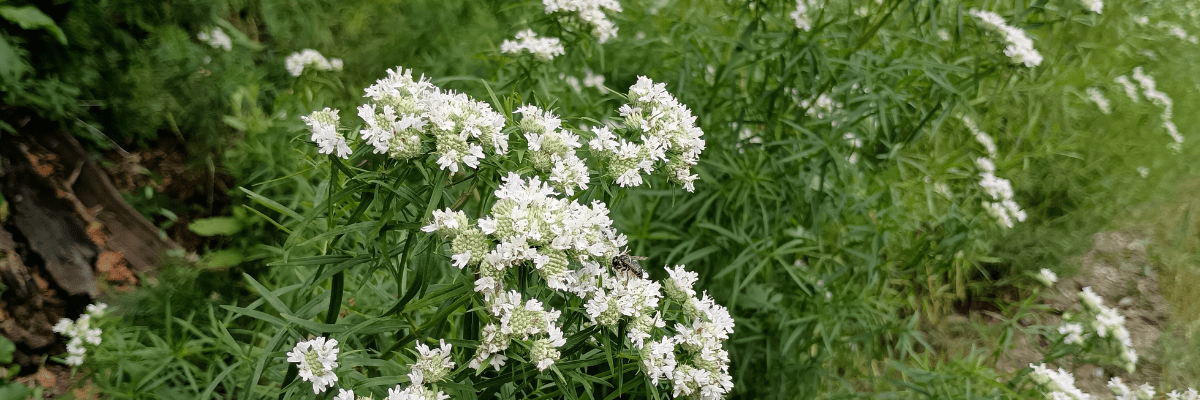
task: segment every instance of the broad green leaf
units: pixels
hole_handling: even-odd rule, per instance
[[[11,6],[0,6],[0,16],[16,24],[24,29],[42,29],[52,34],[60,43],[66,45],[67,39],[63,32],[50,17],[37,8],[32,6],[17,7]]]

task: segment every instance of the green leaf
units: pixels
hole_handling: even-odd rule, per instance
[[[66,45],[67,39],[63,32],[55,23],[51,18],[37,8],[32,6],[17,7],[9,6],[0,6],[0,16],[18,25],[24,29],[42,29],[53,34],[60,43]]]
[[[12,363],[13,359],[13,354],[15,350],[15,344],[11,341],[4,337],[0,337],[0,364],[7,364]]]
[[[19,383],[12,382],[6,385],[0,386],[0,399],[14,399],[37,398],[41,398],[40,394],[34,397],[35,392],[31,389]]]
[[[236,266],[242,262],[245,257],[241,251],[233,250],[220,250],[211,252],[205,254],[201,261],[201,263],[210,268],[220,268]]]
[[[4,60],[0,64],[0,82],[7,84],[16,82],[24,75],[32,71],[31,65],[27,62],[27,57],[23,57],[19,47],[13,45],[5,35],[0,34],[0,60]],[[9,125],[6,130],[15,133]]]
[[[189,229],[195,233],[202,236],[226,236],[236,234],[244,227],[239,219],[231,217],[213,217],[211,218],[205,218],[196,220],[189,224]]]

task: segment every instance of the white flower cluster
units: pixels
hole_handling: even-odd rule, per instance
[[[592,70],[584,68],[585,75],[582,81],[574,76],[570,76],[563,73],[559,73],[559,78],[566,82],[576,93],[582,93],[583,88],[594,88],[601,93],[605,93],[604,82],[605,84],[605,77],[599,74],[595,74]]]
[[[92,345],[99,345],[102,341],[102,329],[92,327],[92,319],[103,316],[107,307],[105,303],[97,303],[86,306],[86,312],[74,321],[66,318],[61,319],[52,327],[52,331],[69,338],[67,349],[68,355],[64,361],[68,365],[76,366],[81,365],[86,354],[85,342]]]
[[[833,114],[842,108],[843,104],[835,101],[827,95],[822,93],[814,100],[805,99],[800,102],[800,107],[806,109],[805,114],[808,116],[822,119]],[[830,124],[836,127],[836,120]]]
[[[444,381],[448,378],[453,369],[455,364],[451,359],[451,345],[447,344],[442,339],[438,348],[431,348],[422,343],[416,345],[418,356],[409,373],[410,386],[403,388],[399,385],[388,389],[388,395],[386,400],[446,400],[451,397],[440,391],[435,391],[426,387],[424,383],[434,383]],[[373,400],[370,396],[356,396],[353,390],[340,389],[334,400]],[[333,355],[336,357],[336,348]]]
[[[475,290],[483,295],[493,320],[483,328],[482,342],[468,365],[478,370],[490,365],[498,370],[509,359],[505,353],[513,340],[531,341],[529,358],[543,371],[560,358],[559,348],[566,344],[564,333],[556,322],[562,314],[537,299],[524,299],[520,293],[505,288],[505,274],[514,266],[528,263],[554,291],[582,299],[589,323],[615,330],[624,324],[630,344],[641,351],[645,373],[656,384],[663,378],[673,381],[676,395],[698,398],[718,398],[732,389],[728,356],[722,346],[733,330],[734,322],[727,310],[706,294],[698,298],[693,286],[698,276],[680,266],[667,271],[672,278],[662,283],[616,269],[610,274],[604,266],[619,256],[628,239],[614,230],[605,205],[595,201],[590,207],[560,198],[551,185],[537,177],[524,178],[511,172],[494,194],[498,200],[491,208],[492,213],[472,226],[462,211],[435,210],[432,222],[422,230],[450,237],[455,266],[477,268]],[[672,334],[666,334],[664,294],[680,306],[676,311],[681,317]],[[530,108],[522,111],[532,124],[549,124],[546,113]]]
[[[637,83],[630,87],[628,95],[630,103],[620,106],[619,111],[623,119],[623,127],[630,136],[640,135],[642,143],[634,143],[616,135],[607,127],[593,128],[596,137],[588,143],[592,153],[604,160],[607,173],[622,187],[640,186],[643,182],[642,173],[651,174],[657,168],[667,170],[669,181],[681,184],[690,192],[694,191],[694,181],[699,177],[691,172],[691,167],[697,164],[699,155],[706,148],[702,130],[695,125],[696,117],[692,115],[690,110],[667,91],[664,83],[656,83],[643,76],[639,76]]]
[[[996,218],[1004,226],[1010,228],[1014,227],[1014,220],[1021,223],[1026,219],[1027,215],[1013,199],[1014,192],[1010,181],[996,176],[994,160],[997,154],[997,148],[992,138],[977,127],[969,117],[963,115],[962,119],[977,141],[983,145],[988,153],[988,157],[981,157],[976,159],[976,165],[981,170],[979,184],[990,197],[991,201],[985,200],[983,204],[986,210]]]
[[[1179,132],[1172,119],[1173,115],[1173,101],[1167,94],[1156,89],[1156,83],[1154,78],[1144,73],[1141,67],[1136,67],[1133,72],[1133,77],[1138,83],[1143,90],[1142,94],[1151,102],[1163,108],[1162,117],[1164,127],[1175,142],[1170,146],[1178,151],[1184,141],[1184,137]]]
[[[558,12],[567,13],[575,13],[579,19],[592,26],[592,35],[597,37],[600,43],[604,43],[617,35],[617,27],[606,15],[605,11],[622,12],[621,4],[616,0],[543,0],[546,15]]]
[[[542,302],[536,299],[523,300],[521,294],[516,291],[501,292],[489,295],[484,291],[489,299],[489,310],[492,316],[499,320],[499,325],[490,322],[483,329],[483,340],[469,366],[478,370],[489,364],[498,370],[508,358],[503,352],[509,347],[511,340],[533,340],[530,346],[530,359],[535,362],[539,370],[545,370],[561,357],[558,349],[567,343],[563,332],[556,322],[562,314],[559,310],[546,311]],[[496,285],[502,285],[498,280]]]
[[[1084,332],[1082,324],[1076,323],[1064,323],[1057,328],[1059,334],[1063,335],[1063,342],[1067,344],[1081,344],[1084,340]]]
[[[1107,384],[1108,388],[1112,391],[1117,400],[1149,400],[1153,398],[1155,394],[1154,387],[1145,382],[1135,390],[1131,390],[1127,385],[1123,383],[1120,377],[1113,377]]]
[[[309,68],[322,71],[341,71],[343,67],[343,60],[336,58],[328,59],[316,50],[310,49],[305,49],[301,51],[293,53],[285,59],[285,66],[288,72],[293,76],[297,77],[301,75],[306,68]]]
[[[487,363],[498,369],[508,357],[503,354],[512,339],[528,340],[535,335],[530,354],[537,361],[539,369],[548,368],[559,356],[557,348],[566,343],[563,334],[555,322],[560,314],[558,310],[546,311],[538,299],[522,300],[520,293],[504,289],[504,275],[509,267],[530,261],[549,288],[582,296],[597,290],[595,278],[603,272],[600,262],[614,257],[627,242],[625,236],[614,231],[606,206],[601,202],[594,202],[590,207],[560,198],[549,183],[535,177],[525,179],[511,172],[494,194],[498,200],[492,207],[492,214],[478,221],[478,227],[471,227],[462,211],[435,211],[432,223],[422,229],[426,232],[436,232],[451,238],[452,259],[457,267],[478,267],[479,275],[474,288],[490,303],[490,312],[499,322],[484,327],[484,339],[470,365],[477,370]],[[573,260],[584,266],[576,271],[567,268]]]
[[[1124,325],[1126,319],[1114,309],[1103,305],[1103,299],[1088,286],[1078,293],[1086,315],[1080,316],[1069,316],[1071,321],[1067,322],[1062,326],[1073,325],[1068,328],[1059,327],[1059,332],[1065,335],[1064,342],[1068,344],[1082,343],[1097,338],[1109,343],[1115,343],[1119,349],[1117,355],[1126,370],[1132,372],[1135,368],[1139,357],[1133,346],[1129,332]],[[1084,324],[1077,321],[1091,319],[1090,323]]]
[[[1173,391],[1167,394],[1167,400],[1200,400],[1200,391],[1194,388],[1189,388],[1185,391]]]
[[[197,34],[197,38],[214,48],[223,49],[229,52],[232,48],[232,40],[220,27],[214,27],[210,32],[201,32]]]
[[[489,105],[475,100],[465,94],[445,91],[433,85],[423,76],[414,81],[411,71],[398,67],[388,71],[388,77],[380,79],[373,85],[365,89],[365,97],[372,100],[358,108],[358,116],[368,124],[359,134],[374,148],[374,153],[388,153],[390,157],[405,161],[422,153],[422,138],[430,136],[434,139],[434,154],[441,169],[456,173],[464,166],[475,170],[487,152],[498,156],[508,152],[508,136],[501,131],[506,120]]]
[[[1098,88],[1088,88],[1086,91],[1090,100],[1098,106],[1102,113],[1106,115],[1110,114],[1111,110],[1110,102]]]
[[[1125,92],[1132,102],[1137,103],[1140,101],[1140,97],[1138,94],[1138,89],[1136,85],[1126,76],[1122,75],[1114,79],[1114,81],[1121,84]]]
[[[307,341],[298,341],[292,351],[287,353],[287,361],[298,365],[299,376],[305,381],[310,381],[313,385],[314,394],[322,393],[328,388],[333,386],[338,379],[333,369],[338,367],[337,357],[339,352],[337,340],[323,337],[317,337]]]
[[[665,322],[657,309],[662,298],[660,283],[640,277],[629,277],[625,279],[614,276],[605,276],[602,288],[594,288],[585,306],[588,315],[592,322],[599,325],[616,328],[622,319],[632,320],[628,333],[632,344],[640,349],[652,334],[652,329],[665,327]]]
[[[598,200],[589,206],[559,198],[549,183],[535,177],[524,179],[515,173],[509,173],[495,193],[498,200],[492,207],[492,214],[478,221],[478,228],[470,227],[462,213],[449,211],[435,212],[434,222],[424,228],[426,232],[436,231],[453,238],[452,247],[457,267],[480,266],[482,277],[477,283],[477,290],[488,297],[502,292],[499,279],[507,267],[530,261],[552,289],[572,292],[581,295],[591,292],[596,284],[587,278],[599,274],[601,263],[619,254],[621,248],[627,244],[627,238],[612,228],[606,205]],[[583,263],[586,268],[580,271],[569,271],[567,266],[571,259]],[[493,240],[499,243],[492,248]]]
[[[807,32],[811,30],[812,24],[808,16],[808,5],[807,0],[796,0],[796,9],[790,13],[790,17],[794,21],[796,28]]]
[[[348,158],[351,152],[344,137],[338,132],[339,118],[338,111],[327,107],[322,110],[313,112],[311,115],[302,117],[302,119],[310,128],[312,134],[310,139],[317,144],[321,154],[332,154],[336,152],[337,156],[341,158]]]
[[[415,346],[419,356],[413,365],[409,376],[411,381],[415,384],[420,384],[417,382],[428,382],[432,383],[446,380],[456,364],[451,359],[451,352],[452,346],[448,344],[443,340],[439,340],[439,347],[435,348],[431,348],[423,343],[420,343]]]
[[[1091,400],[1092,396],[1075,387],[1075,383],[1073,375],[1064,369],[1052,370],[1042,364],[1037,365],[1029,364],[1032,369],[1031,379],[1045,389],[1047,398],[1058,400]]]
[[[1179,25],[1165,22],[1159,22],[1157,26],[1163,29],[1167,29],[1169,34],[1178,38],[1194,44],[1200,42],[1200,38],[1191,35]]]
[[[1053,286],[1058,280],[1057,275],[1052,271],[1048,269],[1044,268],[1037,273],[1035,277],[1039,282],[1048,287]]]
[[[723,343],[733,331],[734,322],[727,309],[715,303],[706,293],[700,298],[692,287],[698,278],[695,272],[686,271],[682,265],[667,270],[670,277],[663,287],[668,298],[682,305],[683,320],[690,319],[690,323],[675,323],[676,335],[664,336],[641,348],[643,370],[655,385],[662,379],[672,380],[674,397],[686,396],[695,399],[719,399],[734,388],[728,370],[729,356],[723,348]],[[636,320],[631,325],[638,325]]]
[[[1004,52],[1014,64],[1023,64],[1027,67],[1033,67],[1039,65],[1042,61],[1042,56],[1034,49],[1032,41],[1023,30],[1008,25],[1002,17],[995,13],[984,10],[973,9],[969,12],[977,18],[987,29],[998,33],[1002,35],[1007,44]]]
[[[1089,400],[1098,397],[1076,388],[1073,375],[1063,369],[1051,370],[1043,364],[1037,365],[1029,364],[1033,368],[1032,379],[1044,389],[1046,398],[1056,400]],[[1145,382],[1134,390],[1124,383],[1120,377],[1113,377],[1108,381],[1107,386],[1111,391],[1116,400],[1152,400],[1156,394],[1155,387]],[[1185,391],[1173,391],[1167,394],[1167,400],[1200,400],[1200,392],[1193,388],[1189,388]]]
[[[579,136],[567,130],[561,128],[561,120],[557,115],[533,106],[526,105],[518,108],[514,113],[523,115],[519,126],[524,133],[528,146],[530,161],[536,171],[550,174],[549,183],[556,189],[568,195],[574,195],[575,189],[586,190],[590,179],[590,174],[585,162],[576,155],[575,150],[582,146]]]
[[[1080,2],[1083,6],[1086,9],[1097,14],[1101,14],[1103,9],[1104,4],[1102,0],[1080,0]]]
[[[565,50],[558,38],[549,37],[545,38],[539,38],[533,30],[527,29],[516,34],[515,40],[511,40],[505,39],[501,45],[501,52],[511,54],[519,54],[524,51],[544,60],[551,60],[556,56],[565,54]]]

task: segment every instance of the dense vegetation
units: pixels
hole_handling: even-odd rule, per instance
[[[0,70],[6,110],[23,109],[60,121],[97,150],[175,140],[185,144],[189,161],[231,177],[230,204],[190,224],[194,233],[209,237],[199,262],[164,266],[156,284],[113,298],[102,344],[88,348],[82,369],[107,396],[170,398],[313,396],[306,374],[286,359],[297,342],[328,335],[341,345],[336,389],[381,397],[414,381],[412,370],[446,373],[433,387],[455,398],[660,398],[693,396],[647,370],[648,349],[629,336],[653,305],[603,324],[585,308],[596,295],[559,293],[535,256],[489,273],[488,261],[456,259],[473,233],[439,224],[441,210],[465,211],[463,221],[482,227],[481,218],[509,211],[500,193],[510,172],[553,181],[555,161],[579,152],[587,185],[555,184],[555,198],[587,205],[603,201],[613,229],[629,239],[597,253],[558,249],[577,271],[594,263],[607,270],[617,252],[647,257],[640,265],[665,288],[664,327],[648,330],[651,340],[687,332],[674,324],[718,323],[722,305],[737,324],[716,350],[727,351],[733,398],[897,397],[960,398],[1029,398],[1060,390],[1033,366],[1011,373],[993,367],[1016,335],[1040,335],[1057,344],[1043,356],[1050,365],[1083,362],[1104,366],[1113,377],[1138,366],[1098,328],[1092,340],[1072,343],[1059,328],[1018,322],[1036,313],[1043,269],[1070,276],[1072,259],[1122,210],[1172,188],[1194,172],[1200,151],[1190,139],[1200,87],[1196,38],[1200,29],[1193,1],[1103,3],[1068,0],[947,3],[934,0],[688,1],[625,2],[601,12],[618,28],[612,39],[597,30],[596,15],[546,10],[572,1],[229,1],[0,3]],[[459,138],[488,152],[475,166],[443,164],[445,133],[422,131],[414,154],[398,156],[359,134],[378,123],[357,118],[362,104],[396,101],[363,92],[394,67],[490,106],[511,143],[507,154],[488,147],[485,134]],[[620,159],[588,143],[606,125],[624,140],[646,144],[656,131],[637,127],[660,104],[637,97],[642,77],[661,83],[704,133],[693,182],[672,172],[690,160],[677,142],[633,185],[622,179]],[[505,367],[468,367],[484,344],[496,301],[476,285],[490,275],[562,314],[565,338],[552,368],[539,367],[534,352],[546,328],[512,344]],[[969,354],[944,353],[923,334],[952,314],[1000,315],[1000,333]],[[531,104],[561,117],[563,135],[578,135],[580,146],[540,150],[525,132],[554,133],[522,106]],[[666,288],[681,280],[675,264],[697,273],[693,296],[716,303],[705,313]],[[140,201],[129,196],[152,219],[206,210],[203,205]],[[1164,393],[1197,385],[1195,371],[1184,367],[1150,383]],[[527,29],[560,42],[516,53],[505,43]],[[332,137],[304,117],[327,107],[341,112]],[[454,368],[414,367],[436,352],[440,341],[450,344]],[[1084,301],[1081,322],[1107,309]],[[701,350],[679,350],[679,361],[704,358]],[[641,117],[621,109],[626,103],[646,109]],[[552,245],[534,244],[542,256]]]

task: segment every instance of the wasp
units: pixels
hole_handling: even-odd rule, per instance
[[[611,266],[614,272],[623,273],[630,276],[634,276],[643,279],[648,279],[648,273],[644,271],[638,262],[640,260],[646,260],[648,257],[632,256],[623,253],[613,258]]]

